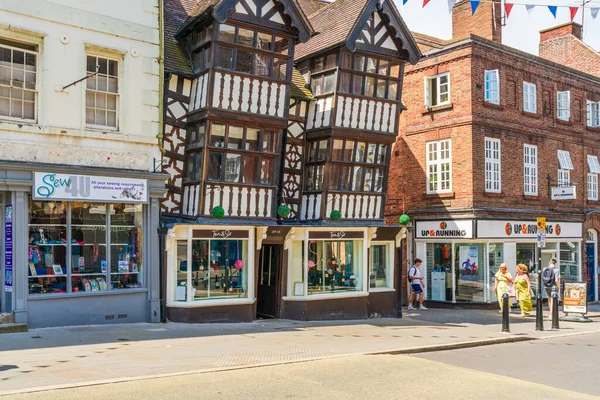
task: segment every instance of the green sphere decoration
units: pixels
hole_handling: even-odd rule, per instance
[[[215,206],[212,210],[212,215],[214,218],[221,219],[223,218],[225,214],[225,210],[220,206]]]
[[[284,204],[281,204],[278,209],[278,215],[282,218],[286,218],[290,215],[291,211],[290,207]]]
[[[333,221],[339,221],[342,217],[342,215],[340,211],[338,210],[333,210],[330,215],[330,219]]]
[[[410,217],[406,214],[402,214],[399,218],[399,223],[402,225],[408,225],[410,222]]]

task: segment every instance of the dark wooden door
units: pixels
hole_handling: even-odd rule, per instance
[[[282,245],[264,244],[260,253],[258,282],[257,305],[257,312],[258,316],[262,317],[279,318],[279,313],[280,300],[281,272]]]

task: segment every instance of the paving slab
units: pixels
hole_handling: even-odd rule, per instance
[[[422,352],[526,340],[534,340],[600,331],[600,320],[585,324],[562,323],[559,331],[546,330],[536,333],[534,317],[522,318],[515,314],[511,315],[511,334],[501,333],[501,316],[497,312],[476,310],[431,310],[405,313],[403,319],[377,319],[350,321],[305,322],[281,320],[263,320],[242,324],[132,324],[33,329],[26,333],[5,334],[0,341],[0,396],[5,394],[133,380],[155,377],[253,367],[366,354],[396,354]],[[551,324],[545,322],[547,330]]]

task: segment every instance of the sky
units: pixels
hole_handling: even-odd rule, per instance
[[[581,5],[582,1],[572,0],[515,0],[513,8],[502,32],[503,43],[512,47],[538,55],[539,31],[548,28],[565,23],[570,21],[569,6]],[[423,0],[408,0],[406,4],[402,6],[402,0],[394,0],[403,18],[410,30],[444,39],[451,39],[452,33],[451,15],[448,11],[448,0],[432,0],[423,8]],[[600,51],[600,12],[594,21],[591,16],[589,7],[600,7],[600,0],[593,0],[586,5],[584,25],[584,41],[597,51]],[[559,5],[556,20],[546,5]],[[538,5],[533,10],[530,17],[523,4]],[[575,22],[582,23],[582,12],[581,7],[575,18]],[[502,10],[504,16],[504,6]]]

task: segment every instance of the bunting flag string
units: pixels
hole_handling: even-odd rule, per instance
[[[559,7],[568,7],[569,9],[571,22],[573,22],[581,6],[554,5],[540,4],[512,3],[505,2],[504,7],[506,18],[509,18],[514,5],[524,5],[529,16],[531,18],[533,12],[536,7],[541,7],[546,6],[556,20],[557,17],[557,12]],[[473,16],[474,15],[479,6],[481,1],[487,2],[492,0],[469,0]],[[587,7],[590,9],[591,17],[595,20],[600,12],[600,7]],[[452,12],[453,8],[459,0],[447,0],[449,12]],[[423,8],[432,0],[423,0],[422,6]],[[402,0],[403,5],[407,4],[408,0]]]
[[[569,7],[570,15],[570,19],[572,23],[579,9],[578,7]]]
[[[511,3],[504,3],[505,10],[506,16],[506,18],[509,18],[511,11],[513,7],[513,4]]]

